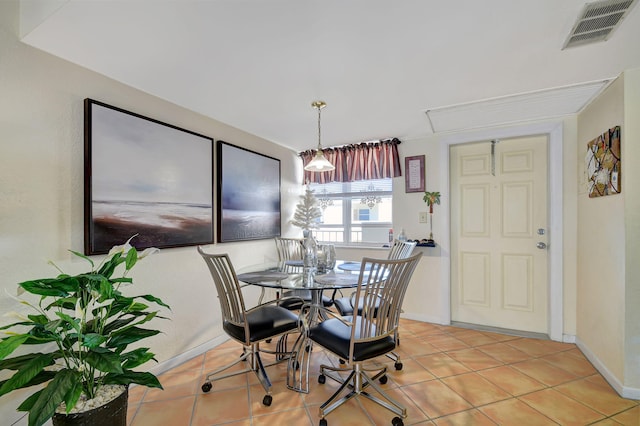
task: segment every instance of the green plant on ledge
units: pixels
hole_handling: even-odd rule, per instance
[[[91,266],[90,271],[76,275],[67,275],[51,262],[61,273],[56,277],[26,281],[19,284],[18,294],[29,293],[38,297],[36,302],[17,299],[35,310],[34,314],[26,316],[13,312],[10,316],[17,316],[19,321],[0,328],[8,336],[0,339],[0,371],[7,370],[16,371],[10,378],[0,383],[0,397],[14,390],[44,383],[49,383],[23,401],[17,410],[29,412],[28,425],[41,425],[51,418],[62,403],[68,415],[80,399],[92,399],[103,385],[128,385],[134,383],[150,387],[163,388],[156,376],[148,372],[137,372],[132,370],[155,357],[147,347],[141,347],[128,351],[126,346],[156,334],[160,331],[139,327],[158,316],[158,311],[150,309],[150,304],[170,308],[162,300],[151,295],[125,296],[120,289],[133,283],[127,275],[139,260],[159,250],[154,248],[147,249],[140,253],[129,244],[130,240],[123,245],[112,248],[106,258],[96,267],[91,259],[78,252],[70,251],[75,255],[86,260]],[[32,353],[6,358],[22,345],[35,348]]]
[[[423,201],[426,202],[429,208],[430,220],[430,235],[428,241],[433,243],[433,209],[435,204],[440,204],[440,199],[441,195],[439,191],[435,191],[431,192],[425,191],[423,198]]]

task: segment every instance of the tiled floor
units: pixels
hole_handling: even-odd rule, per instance
[[[403,422],[407,425],[591,425],[640,425],[640,402],[621,398],[592,366],[575,345],[442,326],[402,319],[400,352],[405,367],[397,372],[389,360],[389,381],[382,387],[407,406],[408,416]],[[267,368],[273,383],[273,403],[269,408],[262,405],[263,390],[254,376],[247,374],[215,382],[213,390],[205,395],[200,389],[205,374],[239,356],[239,344],[229,342],[160,376],[165,391],[136,387],[131,389],[129,400],[129,425],[134,426],[182,425],[199,426],[226,425],[241,426],[318,425],[318,407],[338,386],[329,379],[323,386],[316,379],[319,364],[337,361],[315,346],[312,356],[311,383],[309,395],[288,390],[285,383],[286,363]],[[361,425],[390,425],[393,414],[362,398],[356,398],[327,416],[328,426]]]

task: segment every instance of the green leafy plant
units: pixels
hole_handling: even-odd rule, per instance
[[[440,204],[440,199],[441,195],[440,192],[436,191],[431,192],[425,191],[423,198],[429,208],[430,219],[430,233],[428,241],[433,243],[433,209],[435,204]]]
[[[440,196],[441,196],[440,192],[436,191],[432,192],[425,191],[423,198],[429,208],[429,213],[433,215],[433,208],[434,204],[440,204]]]
[[[18,296],[22,297],[25,292],[36,296],[34,302],[19,298],[19,302],[33,308],[34,313],[27,316],[14,312],[10,316],[17,316],[19,321],[0,328],[8,336],[0,339],[0,371],[7,370],[16,372],[8,379],[0,382],[0,397],[16,389],[47,383],[46,387],[40,389],[23,401],[17,410],[29,412],[28,425],[41,425],[54,415],[57,408],[64,402],[68,414],[84,393],[84,399],[93,399],[100,387],[107,384],[126,385],[134,383],[150,387],[163,388],[156,376],[148,372],[138,372],[131,370],[154,358],[148,347],[140,347],[127,351],[128,345],[158,334],[158,330],[139,327],[158,316],[158,310],[151,309],[150,305],[169,308],[162,300],[151,295],[125,296],[120,289],[133,283],[127,275],[139,260],[159,250],[154,248],[147,249],[140,253],[130,245],[131,239],[123,245],[112,248],[107,257],[96,267],[91,259],[78,252],[70,251],[75,255],[86,260],[91,266],[90,271],[73,276],[63,273],[54,263],[50,262],[61,273],[56,277],[26,281],[19,284]],[[36,347],[32,353],[6,358],[21,346]]]

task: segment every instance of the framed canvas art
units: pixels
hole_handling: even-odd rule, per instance
[[[245,149],[222,141],[217,141],[217,151],[218,225],[217,236],[218,242],[225,242],[273,238],[280,236],[281,230],[280,160]]]
[[[169,124],[90,99],[85,99],[85,188],[84,207],[85,255],[107,253],[112,246],[123,243],[136,234],[130,244],[139,249],[150,247],[174,247],[213,243],[213,139]]]

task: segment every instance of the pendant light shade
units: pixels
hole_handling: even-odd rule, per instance
[[[321,109],[326,106],[326,103],[322,101],[314,101],[311,105],[318,110],[318,144],[317,151],[315,156],[304,168],[304,170],[312,172],[323,172],[335,170],[335,166],[326,159],[322,152],[321,139]]]

